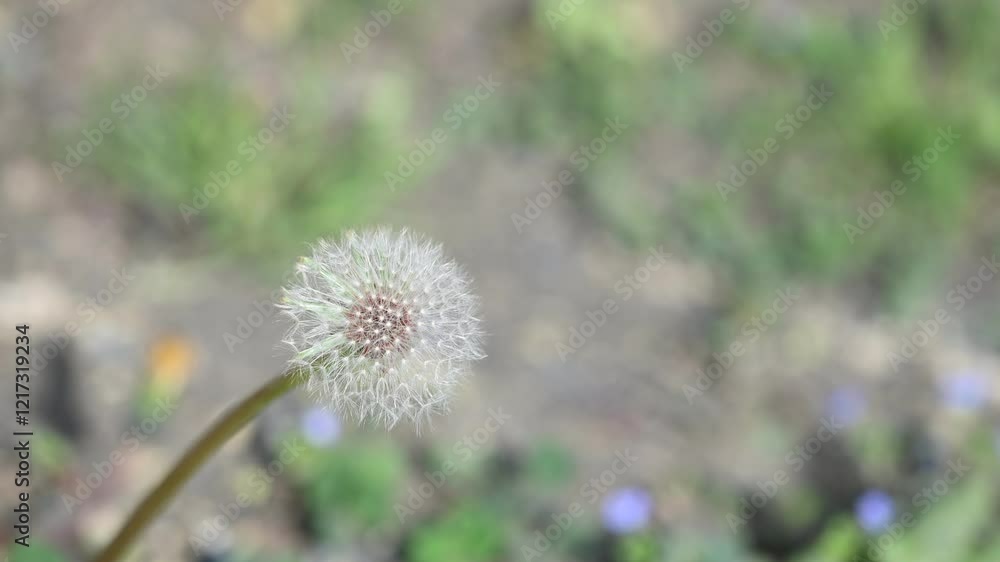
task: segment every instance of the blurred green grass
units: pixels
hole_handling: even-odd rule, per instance
[[[665,242],[707,260],[751,296],[789,278],[827,286],[870,289],[885,310],[906,311],[953,266],[963,248],[995,249],[998,228],[984,219],[1000,150],[1000,74],[990,55],[1000,44],[986,21],[995,21],[1000,10],[994,2],[979,0],[948,7],[932,3],[884,39],[875,21],[849,22],[812,19],[779,30],[749,9],[681,73],[668,56],[645,46],[614,3],[596,0],[578,6],[570,17],[552,27],[546,14],[560,5],[551,0],[535,8],[533,18],[511,29],[510,64],[524,81],[483,110],[475,134],[484,143],[530,147],[585,144],[596,136],[607,118],[620,117],[631,129],[579,175],[570,198],[623,240],[637,246]],[[341,116],[329,108],[329,92],[318,63],[303,62],[294,94],[284,101],[299,118],[253,158],[219,195],[185,219],[183,210],[231,160],[247,160],[237,149],[263,126],[270,109],[206,69],[191,71],[152,94],[99,148],[86,167],[93,176],[136,201],[170,228],[199,237],[211,246],[257,259],[295,256],[304,242],[371,219],[398,194],[386,188],[384,176],[412,146],[403,140],[416,127],[410,99],[424,85],[412,73],[388,72],[361,106]],[[653,171],[648,155],[681,149],[655,136],[663,129],[681,131],[705,150],[709,171],[671,181]],[[324,21],[351,36],[351,22],[367,17],[359,3],[335,8],[320,2],[303,21],[300,40],[311,45]],[[736,192],[723,201],[717,183],[767,138],[777,138],[781,147]],[[774,132],[776,122],[807,99],[809,86],[826,83],[835,95],[787,140]],[[897,179],[908,188],[863,236],[849,237],[844,228]],[[931,146],[942,128],[955,130],[960,139],[913,182],[902,172],[905,163]],[[424,175],[454,154],[450,145],[417,172]],[[122,92],[129,80],[101,86],[101,92]],[[103,116],[95,103],[93,121]]]
[[[585,3],[554,30],[543,15],[557,3],[543,4],[527,27],[535,53],[520,67],[531,83],[483,112],[490,114],[490,143],[544,144],[563,137],[586,143],[609,116],[637,125],[627,138],[611,146],[580,178],[581,201],[623,238],[639,245],[667,239],[708,259],[746,286],[772,286],[776,279],[801,278],[825,284],[864,283],[876,287],[890,308],[903,309],[938,279],[955,247],[972,245],[989,232],[976,232],[973,217],[996,170],[995,156],[1000,148],[1000,100],[994,95],[998,73],[988,54],[999,42],[982,22],[997,17],[998,7],[983,0],[948,9],[930,7],[884,39],[872,21],[852,28],[811,19],[805,30],[782,32],[746,13],[683,73],[637,47],[625,24],[609,2]],[[306,116],[264,150],[195,219],[194,226],[221,247],[264,256],[370,217],[393,195],[384,188],[384,174],[408,147],[399,141],[410,123],[408,93],[415,87],[406,76],[395,77],[347,123],[339,122],[316,100],[290,100],[295,114]],[[111,183],[152,202],[154,212],[169,212],[187,203],[237,154],[241,142],[260,128],[266,110],[207,71],[193,74],[153,96],[95,153],[94,169]],[[774,134],[774,123],[804,101],[808,86],[819,79],[831,87],[835,97],[806,123],[727,201],[720,199],[716,185],[726,172],[658,189],[654,179],[641,179],[644,132],[656,127],[680,126],[717,153],[709,155],[723,171]],[[870,231],[852,241],[843,231],[875,192],[904,177],[902,165],[932,145],[939,129],[950,127],[960,134],[960,141],[920,176]],[[744,96],[724,103],[701,95],[707,83],[736,65],[767,84],[730,84]],[[644,190],[669,189],[669,208],[649,211]],[[335,17],[306,18],[304,37],[319,22]]]
[[[1000,138],[997,69],[988,53],[996,52],[997,38],[981,22],[995,20],[1000,9],[994,2],[978,1],[955,7],[932,4],[885,39],[874,21],[852,22],[809,19],[799,28],[776,28],[751,11],[741,17],[682,73],[662,59],[626,49],[632,30],[616,21],[607,3],[591,2],[579,7],[565,29],[536,25],[544,55],[535,69],[538,86],[514,102],[519,122],[543,124],[539,129],[571,134],[577,144],[593,139],[604,117],[617,115],[638,126],[581,174],[575,187],[586,195],[576,198],[622,238],[639,246],[665,240],[709,261],[739,284],[741,292],[767,291],[781,280],[793,279],[836,287],[872,287],[885,310],[905,311],[945,277],[965,248],[995,249],[997,230],[981,214],[992,193]],[[692,140],[716,150],[706,155],[718,170],[672,184],[649,175],[650,166],[640,156],[681,149],[674,146],[644,146],[662,126],[684,128]],[[720,198],[717,183],[770,136],[778,140],[781,148],[728,200]],[[821,82],[832,88],[835,96],[787,140],[774,133],[778,121],[805,101],[809,87]],[[874,203],[874,192],[887,190],[898,179],[908,188],[874,226],[851,241],[844,224],[856,224],[859,207]],[[932,146],[941,129],[951,128],[960,139],[915,179],[902,166]],[[545,143],[551,136],[524,128],[516,142]],[[709,95],[711,89],[732,89],[727,96]],[[665,194],[667,203],[659,208],[649,206]]]
[[[257,260],[275,259],[278,264],[299,252],[305,242],[369,220],[392,196],[382,176],[406,147],[399,142],[407,114],[405,82],[389,76],[379,82],[374,93],[351,115],[336,115],[325,102],[326,92],[316,91],[320,84],[304,84],[295,96],[264,106],[234,85],[226,83],[207,70],[195,70],[155,90],[87,159],[85,173],[100,185],[107,185],[155,219],[155,223],[179,236],[190,236],[214,248]],[[293,116],[284,130],[270,130],[272,114],[284,107]],[[104,86],[103,91],[121,92],[129,81],[125,77],[118,83]],[[95,120],[101,117],[100,102],[95,102]],[[107,100],[109,95],[95,95],[94,100]]]

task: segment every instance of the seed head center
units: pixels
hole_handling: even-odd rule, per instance
[[[348,338],[356,344],[363,356],[371,358],[381,358],[391,353],[404,351],[409,348],[415,324],[411,307],[399,295],[376,292],[365,294],[353,305],[348,314]]]

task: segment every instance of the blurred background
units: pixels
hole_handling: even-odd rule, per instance
[[[469,270],[483,299],[489,356],[432,430],[367,431],[295,394],[277,402],[205,467],[144,536],[133,560],[177,562],[811,561],[992,562],[1000,559],[1000,313],[1000,191],[999,3],[994,0],[799,1],[783,0],[546,0],[436,1],[207,0],[195,1],[30,0],[0,6],[0,320],[0,359],[13,372],[15,325],[31,325],[32,548],[9,547],[10,561],[83,561],[108,540],[130,510],[215,416],[281,370],[288,353],[278,343],[286,327],[274,312],[275,293],[312,240],[370,224],[407,226],[437,239]],[[4,544],[13,542],[14,481],[0,482]],[[16,430],[12,379],[6,383],[0,421],[5,436]],[[0,453],[5,475],[14,473],[13,442]]]

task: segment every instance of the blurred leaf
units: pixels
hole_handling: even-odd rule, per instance
[[[503,560],[506,550],[506,528],[503,519],[496,513],[486,506],[467,504],[451,510],[441,517],[415,530],[408,552],[408,561],[413,562],[487,562]]]
[[[653,533],[630,534],[620,538],[617,547],[617,562],[658,562],[663,560],[663,556],[661,539]]]
[[[853,562],[855,553],[861,548],[865,540],[864,536],[853,519],[844,516],[829,523],[825,532],[816,543],[806,552],[795,558],[793,562]]]
[[[534,446],[527,458],[527,474],[531,481],[539,485],[548,487],[566,483],[573,477],[575,470],[574,462],[571,453],[555,441],[544,441]]]
[[[405,456],[392,444],[373,439],[368,443],[345,442],[332,449],[309,449],[301,462],[294,465],[297,479],[304,485],[305,500],[311,514],[319,522],[322,529],[333,529],[338,527],[356,530],[373,528],[385,525],[396,520],[394,508],[395,502],[402,499],[402,487],[407,467]]]
[[[72,446],[59,433],[42,428],[34,430],[34,438],[32,442],[32,453],[33,457],[43,471],[51,473],[58,473],[64,470],[71,463],[73,455]]]
[[[893,546],[885,550],[884,562],[936,562],[942,560],[953,560],[960,561],[970,559],[981,531],[991,527],[996,497],[996,482],[993,474],[976,473],[974,471],[956,484],[952,484],[941,498],[933,492],[936,503],[929,503],[918,511],[916,502],[910,512],[916,517],[922,517],[912,529],[899,524],[902,535],[892,540]]]

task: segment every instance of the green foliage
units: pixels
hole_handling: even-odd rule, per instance
[[[417,514],[397,524],[392,505],[406,496],[406,471],[422,473],[427,467],[407,467],[407,460],[386,441],[347,441],[332,449],[313,449],[293,468],[296,480],[302,484],[310,512],[331,539],[342,538],[333,528],[352,534],[375,528],[405,537],[403,551],[408,562],[482,562],[508,559],[520,544],[510,539],[515,529],[530,537],[538,523],[532,518],[559,508],[574,474],[572,454],[556,442],[542,441],[522,450],[514,488],[487,475],[496,469],[491,461],[472,463],[463,478],[450,478],[428,498]],[[998,499],[997,483],[990,476],[997,465],[990,431],[971,435],[964,454],[975,468],[971,475],[957,483],[927,509],[922,505],[900,505],[900,517],[909,510],[914,519],[881,555],[884,562],[928,562],[945,559],[961,562],[985,562],[1000,546],[989,533]],[[766,560],[751,552],[741,537],[722,531],[713,535],[666,530],[655,526],[640,532],[611,538],[609,554],[615,562],[652,562],[663,560],[686,562],[756,562]],[[853,562],[882,537],[865,535],[847,512],[829,521],[823,534],[794,558],[793,562]],[[891,459],[898,455],[888,427],[872,426],[855,431],[850,442],[860,453],[859,460],[879,478],[891,478]],[[592,560],[601,531],[595,526],[597,511],[588,510],[554,543],[548,557],[571,556],[584,562]],[[789,529],[805,529],[821,513],[823,500],[806,489],[793,487],[782,490],[774,505]],[[731,506],[719,507],[720,523]],[[496,459],[496,453],[482,458]],[[435,466],[442,458],[429,461]]]
[[[653,533],[643,533],[625,536],[617,545],[616,552],[616,560],[619,562],[657,562],[663,559],[663,553],[662,538]]]
[[[321,533],[334,537],[339,529],[354,532],[370,529],[391,527],[397,520],[394,508],[395,502],[403,497],[403,485],[407,468],[405,456],[390,443],[370,437],[363,443],[345,443],[331,449],[309,449],[302,460],[292,465],[296,479],[301,485],[309,512]]]
[[[863,431],[849,433],[846,437],[853,451],[861,462],[866,466],[870,474],[880,480],[890,478],[902,451],[897,427],[877,420],[868,423]]]
[[[507,547],[506,524],[503,518],[486,504],[465,504],[450,510],[443,515],[423,525],[415,531],[408,548],[408,561],[413,562],[488,562],[506,559],[504,555]]]
[[[371,5],[361,0],[351,0],[343,2],[330,2],[321,0],[307,3],[306,14],[302,19],[299,38],[304,41],[310,43],[314,42],[327,48],[331,37],[343,37],[346,44],[351,44],[355,33],[354,26],[362,26],[369,16],[367,10],[371,9]]]
[[[72,445],[65,440],[58,432],[41,427],[34,430],[34,435],[32,441],[32,458],[43,473],[58,474],[65,469],[71,463],[73,456]]]
[[[488,110],[488,122],[494,141],[511,139],[526,144],[538,144],[547,148],[562,141],[586,141],[600,133],[606,119],[618,117],[627,125],[631,126],[646,118],[651,107],[641,97],[655,94],[649,85],[661,79],[648,72],[649,68],[657,64],[655,58],[643,51],[635,34],[628,32],[628,24],[617,4],[606,0],[594,0],[574,5],[572,16],[552,18],[560,9],[560,0],[547,0],[533,7],[533,17],[518,31],[526,36],[511,46],[511,58],[521,63],[517,70],[523,81],[506,89],[502,98]]]
[[[837,561],[854,562],[854,554],[862,547],[865,537],[855,522],[845,516],[835,520],[829,524],[825,533],[808,551],[796,557],[794,562],[833,562]]]
[[[537,486],[544,488],[564,484],[570,480],[575,472],[574,462],[570,451],[556,442],[550,441],[541,441],[528,453],[526,461],[526,470],[528,480]]]
[[[913,529],[904,529],[902,537],[886,550],[883,560],[887,562],[933,562],[944,559],[957,560],[974,560],[980,549],[979,539],[982,532],[988,532],[992,527],[989,522],[993,516],[997,498],[995,478],[990,474],[969,474],[969,479],[953,486],[937,503],[923,509],[926,513]]]
[[[905,311],[938,282],[955,257],[955,248],[975,244],[989,233],[970,228],[969,217],[987,195],[1000,142],[1000,102],[994,94],[999,71],[983,54],[997,44],[996,35],[985,31],[982,22],[1000,12],[995,3],[979,0],[952,9],[928,4],[903,27],[883,39],[876,25],[858,28],[817,19],[801,21],[801,28],[778,28],[751,8],[683,72],[660,65],[622,31],[621,14],[606,13],[604,3],[582,5],[566,22],[538,24],[535,34],[547,53],[532,88],[510,113],[528,115],[542,130],[570,134],[570,144],[588,142],[602,118],[617,114],[636,126],[578,177],[579,200],[626,241],[639,245],[666,242],[707,258],[750,293],[789,278],[836,286],[871,285],[889,310]],[[650,174],[648,151],[637,141],[649,132],[681,128],[706,147],[721,146],[712,171],[670,182]],[[779,150],[724,201],[716,187],[747,157],[746,150],[761,147],[768,137],[779,141]],[[807,100],[810,86],[821,81],[833,90],[833,97],[789,137],[775,130],[778,120]],[[859,209],[878,203],[874,192],[889,190],[895,181],[903,181],[906,191],[861,235],[848,235],[844,226],[858,224]],[[949,127],[960,138],[925,169],[912,164]],[[716,96],[719,82],[732,83],[733,95]],[[538,18],[559,2],[543,3]]]
[[[110,185],[135,201],[161,226],[181,234],[191,231],[205,234],[214,245],[259,258],[279,260],[300,251],[302,243],[363,221],[392,198],[383,173],[396,167],[396,158],[407,148],[398,140],[408,113],[406,82],[392,77],[382,79],[351,120],[340,119],[330,113],[328,97],[316,83],[303,82],[294,98],[264,105],[235,86],[205,72],[172,77],[123,118],[82,166],[90,181]],[[285,106],[290,114],[287,127],[273,119]],[[107,115],[101,106],[93,107],[93,126]],[[105,89],[110,92],[127,91],[125,80]],[[102,101],[112,95],[95,96]]]

